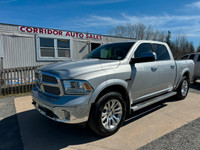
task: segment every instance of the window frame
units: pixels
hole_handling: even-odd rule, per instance
[[[37,60],[35,61],[45,61],[49,62],[54,61],[71,60],[72,58],[72,40],[71,38],[59,37],[55,37],[49,36],[39,35],[41,36],[36,35],[36,52]],[[54,57],[45,57],[41,56],[40,42],[40,38],[46,38],[53,39],[54,41]],[[67,48],[65,49],[69,49],[69,53],[70,57],[58,57],[58,48],[59,50],[57,43],[57,41],[58,39],[69,40],[69,46],[70,44],[69,48]]]

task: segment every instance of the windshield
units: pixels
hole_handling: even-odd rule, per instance
[[[122,43],[115,43],[111,44],[103,45],[99,47],[90,53],[84,58],[88,59],[101,59],[116,60],[120,60],[124,59],[128,52],[135,42],[126,42]]]

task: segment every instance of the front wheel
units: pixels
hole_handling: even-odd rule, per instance
[[[179,85],[179,86],[176,91],[177,93],[176,98],[180,100],[184,99],[187,95],[189,90],[189,86],[190,84],[189,83],[189,79],[185,76],[184,76],[181,81]]]
[[[120,93],[116,92],[109,92],[103,96],[94,104],[92,109],[90,113],[89,124],[90,128],[97,133],[102,136],[108,136],[113,134],[117,132],[123,123],[125,118],[126,110],[126,104],[124,100],[123,102],[122,96]]]

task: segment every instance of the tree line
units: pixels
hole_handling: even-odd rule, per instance
[[[122,26],[118,26],[109,30],[109,35],[120,37],[131,38],[137,40],[155,40],[157,41],[166,42],[169,46],[173,54],[175,59],[179,59],[180,58],[184,55],[186,54],[195,52],[195,48],[194,47],[193,42],[188,41],[186,37],[181,31],[177,34],[174,36],[173,41],[171,37],[171,33],[169,30],[167,33],[162,31],[156,30],[153,29],[152,26],[148,25],[150,26],[143,25],[145,24],[137,23],[139,24],[129,24]],[[200,46],[199,44],[196,51],[200,52]]]

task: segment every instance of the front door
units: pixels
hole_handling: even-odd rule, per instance
[[[158,66],[156,61],[152,61],[154,62],[146,62],[131,64],[132,73],[131,78],[130,87],[131,85],[131,97],[133,101],[134,102],[138,102],[146,99],[155,96],[155,92],[157,91],[158,71]],[[135,52],[133,57],[135,58],[140,57],[141,53],[150,52],[152,52],[152,49],[151,44],[147,43],[143,43],[139,45]]]

